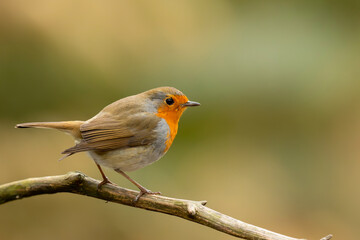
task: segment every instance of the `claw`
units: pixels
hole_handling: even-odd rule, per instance
[[[104,178],[106,179],[102,179],[104,180],[98,184],[97,189],[99,190],[104,184],[108,184],[117,185],[113,183],[107,178]]]
[[[142,186],[134,180],[130,178],[127,174],[120,169],[115,169],[115,171],[119,173],[129,180],[131,182],[140,189],[140,191],[139,193],[133,201],[134,204],[136,204],[140,198],[142,196],[146,194],[156,195],[160,195],[162,193],[158,192],[152,192],[149,190]]]
[[[152,195],[161,195],[161,192],[153,192],[149,190],[144,188],[145,189],[141,189],[139,193],[134,200],[134,204],[136,204],[140,198],[142,196],[147,194]]]

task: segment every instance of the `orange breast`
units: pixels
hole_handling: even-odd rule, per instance
[[[178,123],[181,116],[184,110],[182,108],[178,108],[171,111],[164,110],[163,112],[160,108],[156,115],[161,118],[165,119],[170,129],[170,131],[168,134],[166,143],[165,153],[169,149],[177,133],[178,129]]]

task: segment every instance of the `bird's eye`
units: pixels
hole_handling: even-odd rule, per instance
[[[168,105],[170,105],[174,104],[174,102],[173,98],[169,97],[171,98],[168,98],[165,100]]]

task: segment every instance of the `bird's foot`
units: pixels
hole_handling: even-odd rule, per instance
[[[153,192],[145,188],[141,188],[139,193],[134,200],[134,204],[136,204],[140,198],[141,196],[146,195],[161,195],[161,192]]]
[[[103,179],[103,181],[98,184],[97,188],[98,190],[102,188],[101,187],[105,184],[107,184],[116,185],[116,184],[112,182],[111,182],[107,177]]]

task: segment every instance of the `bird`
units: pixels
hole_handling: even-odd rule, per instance
[[[178,126],[179,120],[185,110],[189,107],[200,106],[200,103],[189,100],[182,92],[175,88],[171,87],[159,87],[134,95],[123,98],[112,103],[103,108],[98,114],[86,121],[33,122],[17,124],[15,128],[39,128],[56,129],[71,135],[75,140],[75,146],[68,148],[61,153],[65,155],[60,160],[80,152],[87,152],[94,161],[101,174],[103,180],[98,185],[98,191],[105,184],[113,184],[103,172],[102,167],[111,168],[122,175],[137,187],[140,191],[134,200],[136,203],[143,194],[160,194],[160,192],[153,192],[144,187],[128,176],[125,172],[134,171],[149,165],[160,159],[170,148],[178,131]]]

